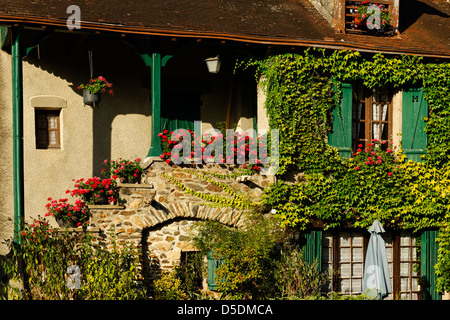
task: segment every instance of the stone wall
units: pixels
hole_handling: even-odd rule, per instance
[[[245,222],[242,210],[230,208],[208,206],[205,201],[197,197],[186,193],[178,186],[163,175],[169,175],[179,180],[186,186],[199,192],[224,196],[229,196],[222,188],[197,176],[185,171],[194,169],[196,173],[207,172],[228,176],[228,177],[214,177],[214,180],[225,183],[250,199],[258,201],[263,192],[274,180],[274,176],[255,175],[231,179],[229,175],[237,172],[235,165],[221,165],[213,164],[207,165],[169,166],[164,162],[153,160],[148,165],[139,184],[120,184],[120,197],[124,204],[116,205],[90,206],[92,216],[89,228],[93,230],[99,230],[106,240],[110,239],[111,231],[115,232],[117,244],[122,245],[130,242],[143,249],[143,261],[148,264],[160,270],[169,270],[180,263],[181,252],[196,250],[191,242],[192,227],[197,221],[206,220],[215,220],[232,227],[242,227]]]

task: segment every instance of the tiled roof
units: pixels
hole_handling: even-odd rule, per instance
[[[308,0],[128,0],[83,0],[73,1],[51,0],[0,0],[0,22],[21,22],[65,27],[69,14],[65,12],[69,5],[76,4],[81,8],[81,28],[128,33],[148,34],[181,37],[211,38],[278,45],[303,46],[316,46],[332,48],[343,48],[385,52],[418,54],[450,57],[449,25],[450,3],[442,0],[418,0],[400,1],[400,29],[401,33],[399,37],[377,37],[337,33]]]

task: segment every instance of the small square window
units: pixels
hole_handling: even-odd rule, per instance
[[[38,149],[59,149],[61,145],[60,140],[60,110],[53,110],[35,109],[35,125],[36,147]]]

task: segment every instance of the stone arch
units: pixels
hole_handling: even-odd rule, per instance
[[[223,207],[213,207],[185,201],[180,201],[171,203],[164,207],[160,205],[150,207],[144,212],[135,212],[130,218],[134,224],[141,228],[146,228],[153,227],[159,224],[178,218],[183,218],[207,220],[213,220],[232,227],[241,227],[243,221],[241,218],[244,211],[241,210]]]

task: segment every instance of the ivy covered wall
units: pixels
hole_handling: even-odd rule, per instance
[[[322,220],[326,228],[343,226],[368,227],[377,219],[390,228],[420,231],[431,227],[440,228],[438,263],[436,267],[438,290],[450,291],[450,238],[449,234],[450,216],[448,212],[450,208],[450,116],[450,62],[429,61],[417,56],[386,56],[382,54],[363,54],[353,51],[330,51],[323,49],[307,49],[301,54],[289,54],[273,56],[263,60],[244,63],[245,67],[256,66],[266,92],[266,106],[270,127],[280,129],[280,168],[278,172],[280,180],[266,192],[265,203],[276,210],[283,226],[304,229],[308,228],[313,218]],[[348,157],[340,157],[338,150],[331,146],[336,123],[333,123],[333,116],[343,116],[341,107],[345,94],[345,86],[358,81],[370,89],[386,86],[406,92],[411,89],[423,92],[429,115],[423,118],[427,143],[425,155],[414,158],[420,162],[408,160],[402,150],[392,150],[375,141],[363,150],[348,152]],[[301,172],[301,182],[291,183],[283,181],[293,172]]]

